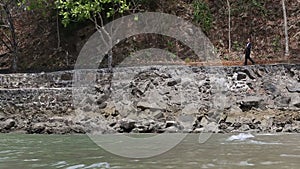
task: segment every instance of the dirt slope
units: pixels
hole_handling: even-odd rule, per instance
[[[212,1],[206,1],[212,15],[212,28],[206,34],[217,48],[220,56],[228,65],[236,64],[240,64],[240,59],[247,37],[251,36],[253,41],[253,57],[260,63],[276,62],[278,60],[296,60],[300,58],[300,4],[299,0],[288,0],[286,4],[287,8],[291,54],[289,58],[283,58],[284,42],[283,25],[282,8],[280,0],[260,0],[248,1],[244,0],[231,2],[231,21],[232,28],[231,33],[232,51],[228,54],[228,14],[226,1],[210,0]],[[63,28],[59,23],[59,40],[58,37],[56,11],[51,11],[43,15],[44,11],[27,11],[22,13],[20,17],[15,15],[15,23],[20,47],[19,68],[20,71],[41,71],[67,69],[71,69],[75,62],[80,49],[90,36],[95,31],[92,24],[88,22],[84,23],[75,23],[67,28]],[[139,6],[135,12],[152,11],[173,14],[181,17],[199,26],[193,19],[194,15],[193,0],[149,0],[149,2]],[[127,52],[131,52],[132,48],[138,49],[146,47],[143,45],[133,44],[132,40],[124,41],[123,49],[119,51],[124,56],[124,49],[127,48]],[[165,42],[156,39],[165,40],[166,38],[150,38],[146,41],[138,38],[137,42],[146,43],[150,40],[157,42],[156,46],[163,48],[168,48]],[[10,65],[10,55],[4,55],[0,57],[0,66],[2,69],[8,69]],[[181,53],[184,60],[187,56],[186,52]],[[0,54],[6,53],[2,47]],[[60,47],[57,46],[60,41]],[[184,47],[178,47],[183,50]],[[117,48],[116,54],[119,54]]]

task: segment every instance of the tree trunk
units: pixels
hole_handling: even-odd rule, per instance
[[[12,53],[13,59],[12,64],[12,68],[14,72],[17,71],[18,52],[18,45],[17,45],[15,29],[13,19],[10,11],[8,6],[7,5],[7,4],[2,5],[2,6],[6,14],[6,16],[10,32],[11,36],[10,37],[10,42]]]
[[[228,12],[228,41],[229,47],[228,48],[230,54],[231,51],[231,9],[229,0],[227,0]]]
[[[113,58],[112,45],[112,38],[108,31],[104,29],[104,26],[103,19],[100,13],[98,13],[98,17],[100,20],[100,24],[98,24],[97,19],[97,17],[95,16],[92,18],[90,19],[94,22],[96,30],[101,34],[105,33],[104,34],[104,35],[108,37],[108,42],[104,42],[107,44],[104,44],[111,47],[111,50],[107,52],[108,58],[108,68],[109,72],[112,72],[112,62]],[[103,34],[102,36],[102,38],[104,38]],[[112,30],[111,31],[112,33]]]
[[[283,15],[284,21],[284,26],[285,42],[285,56],[289,56],[289,42],[288,31],[288,27],[287,20],[286,11],[285,0],[282,0]]]
[[[59,14],[57,10],[56,21],[57,35],[57,48],[60,48],[61,46],[60,32],[59,25]]]

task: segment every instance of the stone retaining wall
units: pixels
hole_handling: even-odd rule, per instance
[[[124,68],[115,68],[113,74],[105,70],[87,70],[29,74],[0,74],[0,132],[16,131],[30,133],[72,133],[77,132],[81,133],[90,132],[177,132],[181,131],[190,132],[221,132],[244,131],[250,130],[264,132],[283,131],[300,132],[300,64],[291,65],[277,65],[234,67],[199,67],[177,66],[153,66]],[[79,86],[74,83],[73,76],[75,80],[83,79]]]

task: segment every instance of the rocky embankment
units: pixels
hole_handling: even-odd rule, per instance
[[[138,67],[116,68],[112,74],[103,69],[95,71],[91,70],[69,71],[29,74],[0,74],[0,132],[42,133],[95,133],[132,132],[146,133],[179,132],[229,132],[242,131],[265,132],[300,132],[300,64],[283,65],[261,65],[238,67],[204,67],[172,66],[154,66]]]

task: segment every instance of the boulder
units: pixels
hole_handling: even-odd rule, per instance
[[[8,119],[4,121],[4,123],[3,121],[1,125],[3,129],[4,128],[5,130],[9,130],[16,125],[16,121],[13,119]]]
[[[275,100],[275,102],[276,106],[281,107],[288,107],[291,101],[291,97],[290,97],[280,96],[282,97],[277,97]]]
[[[244,111],[248,111],[252,109],[253,108],[257,108],[262,104],[260,103],[264,100],[260,97],[254,96],[250,96],[238,101],[237,103],[239,104],[241,109]]]
[[[280,91],[273,82],[267,81],[263,83],[263,87],[264,89],[267,93],[276,97],[278,94],[279,96],[281,92]]]
[[[180,130],[178,128],[174,126],[171,126],[165,129],[164,130],[165,133],[176,133]]]
[[[203,116],[199,124],[200,126],[198,127],[203,127],[207,125],[209,123],[208,119],[204,116],[204,118]]]
[[[198,113],[198,109],[199,109],[197,104],[195,103],[191,103],[183,106],[185,107],[182,109],[182,113],[187,114],[197,114]]]
[[[137,108],[139,108],[143,110],[147,109],[156,110],[165,110],[165,107],[162,107],[158,105],[159,104],[153,102],[149,103],[149,102],[142,101],[137,103]]]
[[[158,110],[154,112],[153,111],[152,116],[156,119],[160,119],[164,118],[164,113],[162,111]]]
[[[286,87],[289,92],[293,93],[297,92],[295,93],[300,93],[300,83],[296,83],[296,84],[289,86]]]
[[[204,129],[205,128],[195,128],[193,131],[193,133],[202,133]]]
[[[131,119],[122,119],[120,122],[120,128],[123,129],[124,132],[131,132],[135,127],[136,121]]]
[[[166,121],[166,128],[173,126],[177,127],[178,125],[179,124],[175,121]]]
[[[245,73],[239,72],[237,75],[237,80],[243,80],[247,78],[247,74]]]
[[[300,108],[300,96],[298,95],[294,95],[291,97],[291,101],[290,104],[295,107]]]
[[[236,117],[232,116],[227,116],[225,122],[226,124],[231,125],[235,123],[236,121]]]
[[[181,79],[179,78],[177,79],[173,79],[167,82],[167,85],[170,86],[174,86],[181,82]]]
[[[0,121],[3,121],[5,119],[5,115],[1,112],[0,113]]]
[[[242,126],[238,129],[241,131],[246,131],[250,130],[250,128],[248,124],[242,124]]]
[[[106,108],[107,104],[108,103],[103,102],[99,104],[98,107],[99,109],[103,109]]]
[[[32,125],[32,127],[31,125],[27,131],[29,134],[39,134],[44,133],[44,132],[46,128],[46,123],[36,123]]]
[[[181,114],[183,115],[179,115],[179,117],[177,119],[178,122],[182,125],[185,130],[188,130],[193,128],[193,124],[195,123],[196,119],[197,118],[193,115],[191,115]]]
[[[208,125],[204,126],[203,132],[209,132],[218,133],[219,129],[218,128],[219,125],[215,122],[210,122]]]

